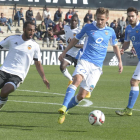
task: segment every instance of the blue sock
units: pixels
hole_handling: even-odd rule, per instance
[[[131,87],[131,91],[130,91],[128,104],[127,108],[133,108],[134,105],[136,101],[139,94],[139,87]]]
[[[69,84],[69,88],[68,86],[65,97],[63,103],[63,105],[67,107],[70,101],[74,95],[77,88],[77,87],[71,84],[70,86]]]
[[[67,110],[77,105],[78,105],[79,101],[77,99],[77,95],[73,97],[71,101],[70,101],[68,105]]]

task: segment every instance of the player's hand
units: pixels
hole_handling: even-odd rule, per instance
[[[123,67],[122,62],[119,62],[118,66],[119,68],[119,73],[121,74],[123,70]]]
[[[63,61],[63,60],[65,56],[65,54],[63,52],[61,55],[60,53],[59,60],[62,61]]]
[[[121,55],[125,54],[124,53],[124,49],[121,49],[120,52]]]
[[[47,89],[50,89],[50,85],[48,80],[47,79],[43,79],[44,84],[46,85]]]
[[[68,45],[70,43],[72,39],[70,37],[67,41]]]

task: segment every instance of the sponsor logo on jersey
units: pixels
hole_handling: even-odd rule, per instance
[[[96,38],[96,43],[100,44],[101,42],[102,44],[103,38],[98,38],[97,40]]]
[[[19,45],[17,44],[19,43],[15,42],[16,45]]]
[[[139,29],[136,29],[136,33],[140,32],[139,31]]]
[[[76,33],[74,33],[73,36],[76,36]]]
[[[105,34],[108,35],[108,31],[105,31]]]
[[[110,60],[109,65],[110,66],[118,66],[119,63],[117,57],[116,56],[112,56],[114,57]]]
[[[32,47],[30,44],[28,47],[28,49],[29,51]]]
[[[133,41],[135,41],[135,36],[132,36],[131,39]]]

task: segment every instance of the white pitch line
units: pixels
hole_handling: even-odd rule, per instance
[[[7,101],[18,102],[26,103],[39,104],[45,104],[58,105],[63,105],[58,103],[53,103],[41,102],[37,102],[25,101],[21,101],[13,100],[9,100]]]
[[[109,110],[114,109],[112,110],[119,109],[123,109],[125,108],[120,108],[106,107],[93,106],[92,104],[94,103],[86,99],[84,99],[82,100],[86,102],[87,103],[83,105],[79,105],[77,106],[84,107],[98,108],[105,109],[111,109]],[[39,104],[43,104],[58,105],[63,105],[58,103],[53,103],[41,102],[37,102],[23,101],[9,100],[8,101],[18,102],[29,103]],[[16,89],[19,91],[34,92],[48,94],[54,94],[64,96],[66,95],[58,93],[44,92],[36,91],[26,90],[22,90]],[[134,109],[132,110],[139,111],[140,111],[140,109]]]
[[[10,100],[7,101],[16,102],[25,103],[38,104],[43,104],[56,105],[61,105],[63,104],[55,103],[41,102],[36,102],[24,101]],[[94,108],[98,109],[96,108],[107,109],[113,110],[118,109],[124,109],[122,108],[118,108],[106,107],[92,106],[85,106],[87,107]],[[82,107],[86,107],[83,105],[78,105],[78,106]],[[139,111],[140,111],[139,109],[134,109],[132,110]]]
[[[64,96],[66,95],[58,93],[44,92],[37,91],[27,90],[20,90],[18,89],[16,90],[21,91],[26,92],[24,91],[28,92],[32,92],[41,93],[48,94],[52,94]],[[85,99],[81,100],[86,102],[85,103],[84,105],[80,105],[78,106],[86,107],[90,106],[94,103],[92,101]],[[61,103],[61,105],[62,105],[62,104]]]

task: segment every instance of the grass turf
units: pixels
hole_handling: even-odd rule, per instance
[[[130,88],[129,82],[135,69],[135,66],[125,66],[122,74],[118,74],[118,67],[103,66],[103,74],[100,79],[92,93],[92,97],[89,100],[94,103],[90,106],[86,107],[80,106],[73,108],[69,111],[70,115],[67,115],[65,122],[61,125],[56,122],[59,116],[57,112],[63,101],[68,81],[61,73],[59,70],[59,66],[44,66],[45,74],[51,85],[51,89],[47,90],[41,79],[34,66],[31,66],[30,70],[24,82],[18,89],[9,96],[9,100],[0,113],[0,139],[3,140],[73,140],[126,140],[130,139],[133,140],[139,140],[139,134],[140,126],[139,122],[140,114],[140,103],[138,99],[134,107],[133,116],[117,116],[115,113],[116,108],[125,108],[127,104]],[[101,110],[105,115],[106,118],[105,123],[101,126],[93,126],[89,124],[88,119],[88,115],[91,111],[96,109]],[[68,68],[71,74],[74,69],[73,66]],[[79,105],[84,105],[85,103],[83,100]]]

